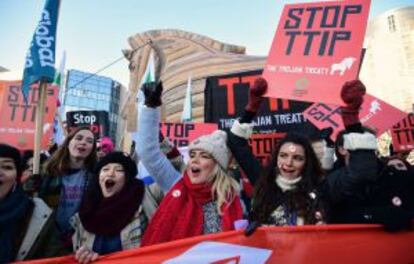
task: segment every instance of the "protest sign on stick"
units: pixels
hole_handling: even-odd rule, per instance
[[[27,100],[27,104],[24,100],[21,91],[21,81],[0,81],[0,86],[3,86],[2,90],[3,96],[2,102],[0,102],[0,110],[2,114],[0,116],[0,141],[12,145],[17,148],[22,150],[27,149],[34,149],[35,135],[35,128],[36,114],[40,99],[39,86],[35,84],[30,87]],[[40,148],[45,150],[53,134],[53,121],[56,108],[56,101],[58,92],[56,86],[48,85],[46,91],[46,97],[44,109],[44,117],[41,128],[42,130],[42,136],[40,142]]]
[[[362,124],[375,130],[379,136],[407,115],[406,113],[391,105],[367,93],[364,97],[364,103],[362,104],[359,116]],[[344,128],[340,113],[340,107],[333,105],[321,103],[315,103],[304,111],[304,116],[317,127],[321,129],[328,127],[334,128],[331,137],[335,141],[336,136],[340,130],[344,129]]]
[[[80,127],[88,127],[94,134],[97,139],[107,136],[109,136],[109,117],[108,112],[104,111],[70,111],[66,113],[66,117],[67,127],[70,132],[75,128]]]
[[[180,148],[188,146],[190,142],[203,135],[209,134],[218,129],[217,124],[207,123],[171,123],[165,122],[167,123],[161,123],[161,131],[165,137],[169,138],[169,139],[175,146]]]
[[[408,116],[392,127],[391,132],[392,141],[393,147],[395,152],[410,151],[414,149],[414,113],[409,113]]]
[[[312,3],[286,5],[282,13],[279,23],[263,73],[263,77],[268,81],[269,87],[266,97],[283,98],[302,101],[318,102],[329,104],[341,105],[342,102],[339,95],[342,84],[346,81],[354,79],[358,72],[362,46],[364,38],[370,4],[370,0],[351,0],[347,1],[332,1]]]

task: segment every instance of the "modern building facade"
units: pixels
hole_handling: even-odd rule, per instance
[[[130,132],[136,131],[137,109],[135,98],[147,65],[150,53],[154,51],[156,73],[156,77],[161,75],[164,89],[162,98],[163,102],[162,108],[162,121],[179,122],[182,114],[188,79],[191,75],[192,99],[192,116],[194,122],[204,122],[204,91],[207,77],[262,69],[266,60],[265,56],[253,56],[246,54],[246,47],[221,42],[202,35],[175,29],[164,29],[162,30],[153,30],[136,34],[128,38],[130,49],[124,50],[124,56],[129,62],[130,78],[128,90],[130,94],[122,108],[122,116],[127,120],[126,131],[123,141],[123,149],[128,150],[132,140],[128,136]],[[151,42],[151,46],[145,44]]]
[[[95,75],[77,70],[68,70],[66,78],[66,83],[62,98],[63,104],[63,114],[69,111],[86,110],[108,111],[110,132],[109,134],[113,141],[117,143],[120,141],[118,130],[121,120],[119,113],[121,99],[122,88],[121,84],[107,77]],[[64,119],[67,117],[63,116],[61,117]]]
[[[148,58],[151,51],[150,45],[144,45],[151,40],[154,53],[156,68],[161,71],[164,89],[163,96],[163,114],[163,119],[172,122],[179,121],[182,113],[188,78],[192,77],[192,115],[194,121],[199,122],[204,120],[204,92],[206,77],[262,69],[264,65],[266,57],[247,55],[245,47],[221,42],[202,35],[175,29],[166,29],[164,30],[153,30],[133,35],[128,39],[131,49],[123,51],[126,59],[130,61],[130,82],[129,86],[130,98],[129,102],[123,110],[128,117],[128,127],[135,127],[135,96],[148,62]]]
[[[409,112],[413,111],[414,95],[414,6],[410,6],[387,11],[373,18],[369,23],[367,30],[365,41],[366,52],[360,76],[367,86],[368,92],[397,107],[405,111]]]

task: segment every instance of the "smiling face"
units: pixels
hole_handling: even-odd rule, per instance
[[[86,159],[90,154],[93,148],[94,140],[94,136],[92,132],[88,130],[83,129],[83,130],[78,131],[70,141],[68,147],[70,155],[70,157],[75,159],[82,160]]]
[[[4,198],[9,192],[12,188],[16,182],[17,174],[17,169],[16,167],[13,159],[4,157],[0,157],[0,200]]]
[[[300,145],[289,142],[282,144],[279,152],[277,156],[277,165],[281,176],[287,179],[292,180],[300,176],[302,173],[306,161],[304,148]]]
[[[187,168],[187,173],[190,179],[191,183],[195,184],[199,184],[207,182],[212,176],[212,174],[217,164],[213,157],[206,151],[200,150],[195,149],[190,151],[189,156],[190,157]]]
[[[116,194],[121,191],[125,184],[126,178],[125,171],[122,165],[118,163],[108,163],[100,169],[99,178],[99,184],[102,191],[103,196],[106,198],[110,197]]]

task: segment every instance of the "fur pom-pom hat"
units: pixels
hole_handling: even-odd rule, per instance
[[[231,153],[226,144],[227,140],[227,134],[221,130],[217,130],[212,133],[208,135],[201,136],[190,143],[189,147],[189,151],[199,149],[203,150],[211,154],[218,164],[226,171],[227,171],[229,163],[231,157]]]

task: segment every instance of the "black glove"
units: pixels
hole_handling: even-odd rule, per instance
[[[372,221],[379,223],[383,225],[385,230],[390,232],[394,232],[403,230],[407,230],[411,229],[412,225],[412,216],[408,212],[403,209],[399,207],[393,206],[386,206],[382,207],[379,207],[372,210]]]
[[[255,232],[257,228],[261,226],[261,224],[257,221],[252,221],[252,223],[251,221],[247,227],[244,232],[245,236],[249,237],[250,236]]]
[[[156,108],[162,104],[161,97],[163,89],[163,88],[162,82],[155,83],[157,82],[147,82],[142,85],[141,89],[143,92],[145,96],[145,105],[152,108]]]
[[[333,132],[333,129],[330,127],[326,127],[328,128],[322,128],[324,129],[320,130],[320,138],[324,140],[327,144],[327,147],[331,147],[331,148],[335,146],[335,143],[332,141],[331,136]]]

